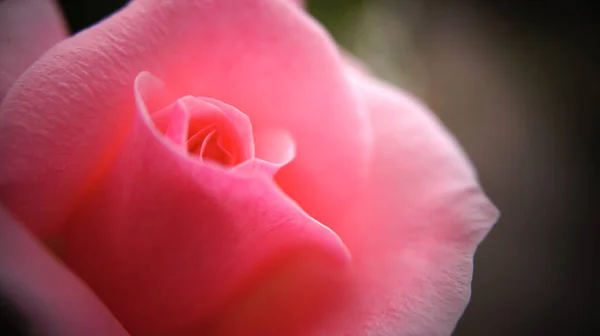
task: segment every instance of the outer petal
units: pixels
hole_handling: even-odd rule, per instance
[[[8,303],[1,299],[8,299],[24,317],[28,332],[42,336],[66,336],[75,335],[118,336],[127,334],[106,308],[82,282],[53,257],[18,223],[0,206],[0,302],[4,305]]]
[[[48,49],[61,40],[66,37],[67,33],[60,14],[52,0],[5,0],[0,2],[0,104],[15,80]]]
[[[292,3],[293,3],[301,7],[304,7],[305,5],[305,1],[303,0],[287,0],[290,1]]]
[[[371,114],[375,137],[371,189],[365,196],[364,207],[354,209],[353,221],[337,232],[351,251],[353,257],[354,273],[347,279],[344,309],[337,311],[337,317],[329,320],[329,326],[316,330],[315,335],[450,335],[469,299],[473,252],[498,218],[498,212],[485,196],[478,185],[474,171],[457,144],[426,108],[411,97],[353,70],[349,70],[348,77],[365,97]]]
[[[221,325],[218,321],[231,305],[240,303],[262,283],[280,272],[276,269],[288,264],[301,263],[302,277],[290,278],[276,285],[290,289],[279,294],[287,300],[286,315],[272,324],[296,325],[302,315],[313,313],[314,303],[301,303],[315,294],[312,284],[319,285],[324,278],[344,271],[350,259],[347,250],[335,233],[308,216],[275,187],[269,176],[263,178],[204,164],[186,155],[154,128],[140,101],[140,110],[114,164],[105,176],[87,196],[70,221],[63,252],[66,263],[88,283],[132,334],[147,335],[175,335],[181,332],[215,332],[231,325]],[[251,327],[252,321],[238,322],[246,330]],[[272,305],[270,313],[277,312]]]
[[[8,96],[0,112],[0,156],[6,161],[0,168],[0,199],[38,233],[53,232],[76,206],[76,201],[103,171],[120,147],[132,120],[128,112],[134,109],[130,86],[139,71],[147,70],[163,80],[174,92],[173,98],[188,95],[216,98],[239,109],[249,116],[256,132],[264,128],[289,130],[296,144],[296,159],[278,174],[277,179],[288,194],[314,217],[327,223],[359,193],[360,183],[364,177],[369,151],[369,132],[368,119],[344,77],[339,56],[331,38],[297,6],[281,0],[164,1],[160,0],[132,1],[126,8],[104,22],[59,44],[35,64],[18,82],[19,88]]]

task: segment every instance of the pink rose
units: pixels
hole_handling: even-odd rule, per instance
[[[2,87],[11,87],[2,102],[0,113],[0,201],[11,214],[1,212],[0,289],[34,324],[60,335],[124,335],[147,335],[449,335],[469,300],[473,253],[499,215],[479,186],[473,169],[455,141],[426,108],[414,98],[372,77],[345,58],[324,30],[297,5],[279,0],[248,0],[192,1],[137,0],[96,26],[61,41],[30,66],[25,56],[42,52],[5,48],[0,55],[22,66],[20,78],[0,75]],[[17,222],[31,230],[67,267],[45,251]],[[28,29],[22,22],[13,22],[9,35]],[[49,43],[56,36],[46,31]]]

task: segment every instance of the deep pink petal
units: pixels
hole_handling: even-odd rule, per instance
[[[27,324],[36,335],[47,336],[72,335],[123,336],[127,334],[113,316],[89,289],[61,263],[54,258],[29,232],[0,206],[0,297],[10,300],[16,307],[19,313],[23,314]]]
[[[298,289],[281,295],[292,297],[311,295],[310,282],[330,274],[343,273],[349,262],[349,254],[336,234],[307,215],[279,190],[268,176],[247,175],[209,164],[202,164],[178,150],[175,145],[154,127],[142,101],[138,100],[140,105],[132,127],[114,163],[102,181],[88,194],[76,213],[71,217],[64,247],[64,257],[68,265],[90,285],[131,333],[145,335],[151,334],[170,335],[190,329],[203,331],[214,330],[216,321],[234,304],[238,304],[263,282],[279,273],[273,270],[294,260],[307,261],[302,284],[293,278],[282,285]],[[287,323],[293,323],[295,315],[313,311],[314,305],[291,305]]]
[[[277,179],[283,189],[311,215],[335,228],[336,213],[350,204],[360,190],[369,156],[370,130],[367,118],[343,74],[340,57],[332,39],[297,6],[278,0],[167,1],[159,0],[132,1],[125,9],[99,24],[59,44],[37,62],[18,82],[19,88],[8,95],[0,113],[0,156],[5,159],[0,171],[0,199],[38,234],[56,231],[77,205],[77,199],[102,175],[121,145],[132,120],[130,112],[134,107],[130,85],[140,71],[149,71],[163,80],[173,93],[170,100],[160,99],[165,105],[184,95],[211,97],[235,107],[248,115],[256,132],[264,128],[288,130],[296,143],[296,159],[278,174]]]
[[[52,0],[5,0],[0,2],[0,104],[16,79],[48,49],[68,35],[59,11]]]

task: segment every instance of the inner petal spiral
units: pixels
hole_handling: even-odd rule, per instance
[[[234,107],[216,99],[204,97],[185,96],[176,100],[162,81],[148,72],[142,72],[136,78],[134,88],[137,110],[143,115],[148,127],[153,129],[181,151],[202,163],[214,162],[236,174],[264,175],[272,177],[284,166],[292,161],[296,154],[296,146],[292,136],[288,130],[268,127],[253,128],[248,116]],[[166,103],[175,100],[170,105]]]
[[[210,98],[187,96],[179,99],[174,103],[155,113],[151,116],[155,126],[177,145],[201,161],[209,160],[230,167],[235,166],[254,157],[254,144],[251,125],[247,116],[231,106]]]

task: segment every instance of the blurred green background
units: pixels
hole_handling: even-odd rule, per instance
[[[597,293],[597,213],[593,199],[598,186],[596,170],[598,159],[598,78],[593,70],[598,59],[596,34],[593,29],[594,11],[580,1],[500,1],[496,2],[405,0],[310,0],[308,4],[309,11],[322,22],[341,45],[363,59],[374,73],[416,94],[432,108],[463,145],[479,172],[481,183],[502,212],[501,220],[479,249],[476,257],[472,299],[455,332],[454,336],[559,335],[593,335],[598,327],[591,315]],[[77,31],[98,21],[124,4],[124,0],[88,1],[64,1],[60,2],[73,30]]]

